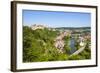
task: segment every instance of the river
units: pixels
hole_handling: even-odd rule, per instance
[[[77,49],[75,47],[75,39],[73,38],[71,38],[69,42],[70,43],[69,46],[71,47],[70,54],[74,53]]]

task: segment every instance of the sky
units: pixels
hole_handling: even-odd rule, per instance
[[[90,27],[91,25],[91,14],[89,13],[84,13],[80,12],[82,13],[78,12],[62,12],[58,11],[60,12],[52,11],[43,11],[29,10],[23,10],[22,16],[23,18],[22,17],[23,21],[23,25],[26,26],[30,26],[36,24],[40,24],[50,27]]]

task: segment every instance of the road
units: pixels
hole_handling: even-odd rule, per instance
[[[71,53],[70,57],[74,55],[77,55],[82,52],[85,48],[86,44],[85,45],[76,51],[72,54]]]

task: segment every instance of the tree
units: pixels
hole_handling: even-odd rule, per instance
[[[54,47],[56,46],[53,45],[54,42],[54,39],[57,37],[58,31],[56,31],[48,30],[47,28],[43,29],[31,30],[32,29],[26,26],[23,26],[23,62],[34,62],[49,61],[64,60],[68,59],[67,58],[67,55],[64,53],[59,53],[58,49]]]

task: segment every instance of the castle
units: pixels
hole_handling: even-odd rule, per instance
[[[46,26],[39,24],[35,24],[31,26],[31,29],[34,30],[38,29],[42,29],[46,28]]]

